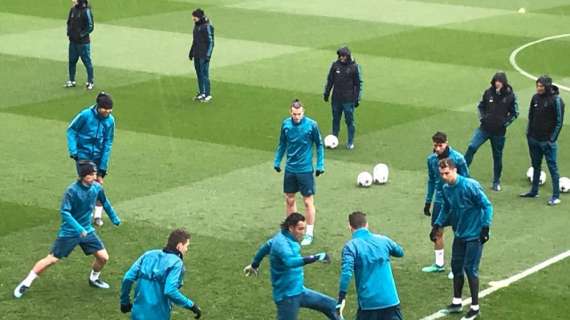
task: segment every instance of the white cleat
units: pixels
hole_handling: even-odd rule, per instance
[[[29,288],[30,287],[26,286],[22,283],[20,283],[15,289],[13,293],[14,297],[20,299],[24,294]]]
[[[95,226],[100,227],[105,223],[103,221],[102,218],[95,218],[94,221]]]
[[[301,242],[301,246],[306,246],[311,245],[313,240],[313,236],[309,235],[305,235],[302,241]]]
[[[452,271],[451,270],[448,274],[448,279],[453,280],[454,279],[454,275]]]
[[[76,87],[76,82],[74,81],[69,81],[69,80],[64,84],[64,88],[71,88]]]
[[[204,98],[200,100],[201,102],[206,103],[210,102],[213,98],[211,95],[207,95],[209,96],[202,97]]]

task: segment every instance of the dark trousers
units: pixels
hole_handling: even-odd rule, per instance
[[[340,129],[340,121],[344,112],[346,126],[348,131],[348,144],[352,144],[354,140],[355,130],[355,125],[354,116],[355,106],[354,102],[338,102],[333,99],[332,104],[332,114],[333,118],[332,123],[332,127],[333,135],[337,137],[339,133]]]
[[[68,64],[69,78],[70,81],[75,81],[76,69],[76,65],[80,57],[86,69],[87,73],[87,81],[92,83],[94,79],[94,75],[92,61],[90,55],[90,43],[84,44],[78,44],[70,42],[68,52],[69,66]]]
[[[496,136],[492,135],[481,129],[477,128],[474,133],[472,137],[469,145],[465,154],[465,159],[468,166],[470,166],[474,156],[478,149],[483,144],[488,140],[490,140],[492,152],[493,160],[493,183],[500,183],[500,181],[502,170],[502,158],[506,137],[503,135]]]
[[[454,277],[453,284],[453,296],[461,299],[465,276],[466,273],[469,284],[473,305],[478,305],[479,283],[479,279],[478,274],[480,261],[482,254],[483,246],[479,238],[466,241],[466,240],[454,238],[452,248],[452,257],[451,266]]]
[[[368,310],[364,310],[358,309],[356,319],[359,320],[403,320],[399,305],[391,307],[382,309]]]
[[[340,318],[336,311],[336,302],[333,298],[307,288],[303,293],[292,297],[288,297],[280,301],[276,302],[277,310],[277,320],[297,320],[300,307],[301,308],[308,308],[323,313],[329,320],[339,320]]]
[[[204,59],[194,58],[194,64],[197,77],[198,87],[199,93],[209,97],[210,91],[209,68],[209,60]]]
[[[553,189],[553,197],[560,198],[559,179],[560,177],[557,164],[557,152],[558,146],[556,142],[552,143],[544,141],[539,141],[531,137],[527,137],[529,152],[534,173],[531,191],[531,193],[538,194],[539,186],[539,181],[543,156],[545,158],[551,176]]]

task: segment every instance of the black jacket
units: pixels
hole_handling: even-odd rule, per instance
[[[543,95],[536,94],[532,97],[529,108],[529,119],[527,131],[527,136],[535,139],[539,141],[545,141],[556,142],[563,125],[564,113],[564,103],[562,99],[559,95],[558,86],[547,87]]]
[[[89,34],[93,31],[94,27],[94,22],[92,13],[89,7],[85,7],[73,6],[70,10],[68,15],[67,24],[67,35],[71,43],[84,44],[90,43],[90,39]]]
[[[214,45],[214,28],[207,17],[203,17],[203,18],[196,22],[193,31],[193,39],[191,47],[189,54],[189,58],[201,59],[205,59],[209,60],[212,54]]]
[[[348,63],[343,63],[339,60],[333,62],[329,71],[324,91],[324,96],[329,97],[331,90],[333,90],[333,95],[332,97],[333,101],[344,102],[356,102],[360,101],[363,86],[362,85],[362,79],[359,66],[356,62],[349,58]]]
[[[507,84],[505,88],[504,86],[498,93],[494,86],[492,86],[485,91],[478,106],[480,117],[480,128],[484,131],[492,135],[499,136],[505,135],[507,126],[511,124],[519,115],[517,98],[516,97],[511,86]]]

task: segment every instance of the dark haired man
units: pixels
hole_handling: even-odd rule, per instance
[[[491,87],[484,92],[478,106],[480,125],[475,131],[465,154],[465,160],[468,166],[470,166],[474,156],[480,146],[488,140],[490,140],[493,158],[493,180],[492,189],[495,191],[501,191],[500,181],[502,170],[502,156],[506,138],[505,137],[507,127],[519,116],[517,98],[511,86],[509,84],[505,72],[497,72],[491,80]]]
[[[274,165],[274,170],[281,173],[281,161],[284,155],[287,154],[283,188],[286,200],[286,212],[288,215],[297,211],[295,195],[299,191],[303,197],[307,221],[307,228],[305,236],[301,243],[303,246],[312,244],[314,233],[314,227],[316,211],[314,203],[315,185],[313,171],[317,177],[324,173],[324,149],[321,136],[317,122],[310,118],[304,115],[304,108],[301,102],[297,99],[292,102],[290,109],[290,117],[284,120],[281,126],[279,143],[275,154]],[[313,144],[316,148],[317,159],[315,171],[313,165]]]
[[[183,283],[185,268],[182,260],[188,249],[191,237],[189,233],[182,229],[176,229],[170,233],[166,246],[161,250],[150,250],[141,255],[125,274],[121,285],[120,309],[124,314],[132,311],[131,319],[136,320],[148,319],[165,320],[171,319],[171,302],[192,311],[198,320],[201,316],[201,310],[198,305],[183,294],[179,290]],[[133,304],[131,304],[130,295],[132,285],[137,282]]]
[[[106,197],[102,187],[96,180],[96,167],[94,163],[89,161],[82,161],[78,163],[79,179],[70,185],[65,191],[60,210],[62,221],[57,237],[48,255],[36,263],[28,275],[15,289],[13,294],[17,298],[21,298],[30,287],[33,281],[51,266],[68,256],[78,244],[86,255],[94,255],[95,259],[92,265],[92,269],[89,279],[89,285],[96,288],[108,289],[109,285],[99,278],[101,271],[107,262],[109,257],[103,243],[96,233],[91,223],[91,214],[96,201],[100,201],[113,224],[119,226],[121,221]]]
[[[478,317],[479,313],[478,295],[479,291],[479,275],[478,271],[484,243],[489,240],[489,230],[493,216],[493,207],[478,182],[473,179],[462,176],[458,174],[456,165],[451,158],[441,159],[438,165],[441,178],[445,183],[442,190],[443,200],[443,205],[439,216],[435,222],[429,235],[431,240],[435,241],[437,232],[447,223],[451,222],[454,233],[451,267],[454,276],[453,283],[453,296],[452,303],[444,310],[449,313],[458,313],[462,311],[462,293],[464,282],[464,272],[467,276],[472,300],[470,309],[461,320],[472,320]]]
[[[521,194],[521,197],[534,198],[538,196],[541,167],[543,157],[545,158],[552,180],[553,192],[547,204],[553,206],[560,203],[559,173],[557,163],[557,158],[558,146],[557,141],[561,130],[563,126],[564,110],[564,103],[559,94],[559,90],[557,86],[553,85],[552,80],[549,76],[543,75],[536,80],[536,94],[532,97],[529,108],[529,120],[527,130],[527,139],[532,166],[534,171],[534,175],[532,179],[532,187],[529,192]]]
[[[92,12],[87,0],[72,0],[73,6],[69,12],[67,22],[67,35],[69,39],[68,57],[69,61],[68,68],[69,78],[64,87],[69,88],[76,86],[75,76],[76,74],[76,65],[80,57],[85,66],[87,73],[86,89],[92,90],[94,86],[94,82],[93,67],[91,59],[90,34],[94,28],[94,22]]]
[[[114,137],[115,125],[115,120],[112,115],[113,101],[111,96],[107,93],[101,91],[97,96],[95,105],[90,106],[84,109],[75,116],[68,126],[66,134],[69,156],[77,162],[86,160],[94,162],[97,167],[97,181],[102,185],[107,172]],[[103,206],[99,202],[94,210],[93,214],[96,226],[103,226],[102,213]]]
[[[440,214],[442,202],[442,190],[444,182],[439,174],[438,163],[440,159],[451,158],[457,165],[458,173],[465,177],[469,177],[469,171],[465,160],[459,152],[449,146],[447,135],[442,132],[436,132],[432,137],[432,141],[433,153],[429,155],[427,159],[428,177],[427,188],[424,209],[424,214],[431,217],[431,223],[432,227]],[[441,272],[445,271],[444,262],[444,251],[443,228],[437,231],[434,243],[435,263],[422,269],[423,272]],[[432,199],[434,203],[432,213],[430,210]],[[454,276],[451,271],[448,275],[450,279]],[[449,225],[449,222],[445,222],[443,226]]]
[[[332,134],[338,138],[340,127],[340,123],[343,113],[344,113],[348,134],[347,149],[351,151],[354,147],[355,124],[354,117],[355,108],[359,106],[362,95],[363,85],[363,81],[361,76],[360,65],[352,59],[351,52],[348,47],[342,47],[337,50],[337,60],[332,63],[328,74],[323,96],[324,101],[328,103],[331,91],[333,91],[331,104],[332,110]]]
[[[304,275],[303,266],[316,262],[330,263],[330,257],[324,252],[302,257],[300,242],[302,241],[305,230],[305,217],[299,213],[293,212],[281,223],[281,229],[276,235],[261,246],[253,259],[252,263],[243,269],[246,276],[258,274],[258,269],[264,257],[269,255],[271,271],[271,281],[273,289],[273,298],[277,308],[277,320],[297,320],[300,308],[309,308],[325,314],[331,320],[340,319],[335,309],[336,304],[333,298],[304,287]]]
[[[383,319],[398,320],[403,319],[400,310],[400,303],[390,263],[391,257],[403,257],[404,253],[401,247],[396,242],[385,236],[374,234],[368,230],[367,214],[357,211],[349,214],[349,228],[352,234],[352,239],[347,242],[342,251],[342,259],[337,308],[341,317],[346,295],[353,273],[355,277],[355,284],[358,300],[357,320],[364,320]]]
[[[202,102],[208,102],[212,100],[209,76],[209,65],[214,46],[214,28],[209,19],[202,9],[198,8],[192,12],[192,19],[195,24],[193,31],[193,39],[189,55],[189,59],[194,61],[194,64],[197,77],[198,87],[198,93],[195,97],[195,100]]]

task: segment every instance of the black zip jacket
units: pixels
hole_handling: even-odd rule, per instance
[[[536,94],[532,97],[529,108],[529,119],[527,131],[527,136],[535,139],[539,141],[543,141],[556,142],[563,125],[564,113],[564,103],[562,99],[559,95],[558,87],[552,86],[551,88],[547,88],[546,93],[541,95]]]

